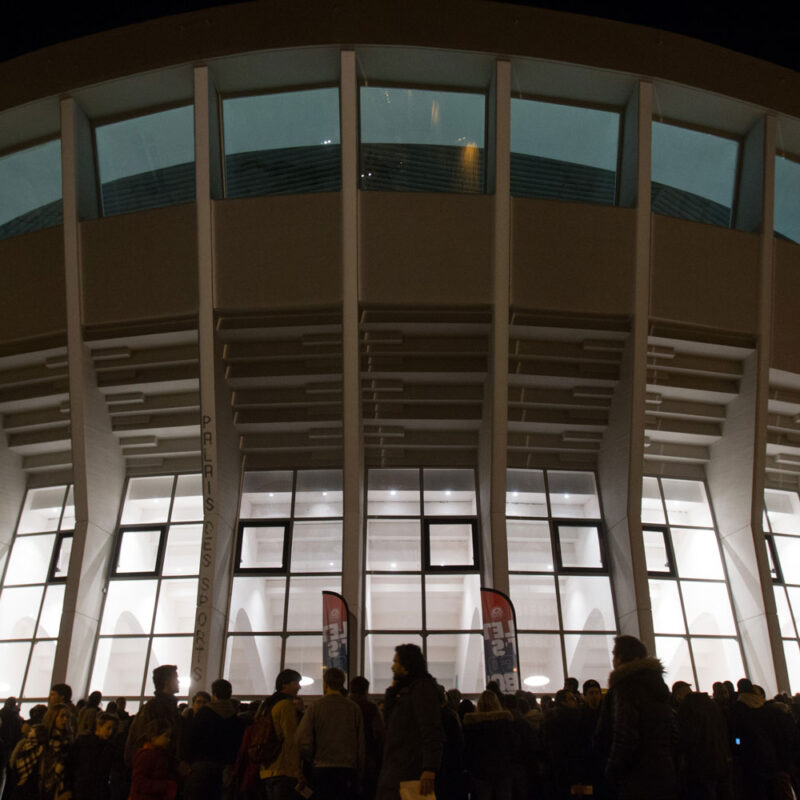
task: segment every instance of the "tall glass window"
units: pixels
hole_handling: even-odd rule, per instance
[[[302,683],[311,694],[322,694],[322,590],[341,592],[343,495],[341,470],[245,472],[241,501],[237,548],[228,618],[225,672],[239,696],[260,697],[273,691],[275,675],[284,667],[296,669],[303,677]]]
[[[0,157],[0,239],[60,224],[63,217],[62,213],[61,144],[59,139],[33,146]]]
[[[693,684],[700,691],[711,691],[713,682],[728,680],[735,682],[745,674],[741,650],[719,542],[703,481],[645,477],[643,481],[642,522],[657,654],[665,666],[667,683],[682,679]]]
[[[364,674],[371,680],[373,691],[382,692],[392,681],[391,665],[396,645],[407,642],[419,644],[426,654],[430,671],[443,686],[471,693],[480,691],[485,683],[481,619],[477,502],[474,471],[470,469],[371,469],[368,474],[367,503]]]
[[[361,189],[471,193],[483,193],[485,186],[485,133],[486,101],[485,94],[422,89],[364,86],[360,90],[361,144],[360,185]]]
[[[339,191],[341,184],[341,157],[338,89],[330,87],[223,99],[223,112],[226,196],[239,197]]]
[[[584,680],[594,678],[603,682],[609,670],[613,640],[617,627],[606,555],[599,498],[593,472],[509,469],[507,479],[506,514],[510,593],[516,612],[523,686],[536,691],[553,692],[562,687],[565,675]]]
[[[22,697],[26,706],[47,701],[61,618],[75,521],[72,486],[63,485],[27,490],[2,577],[0,593],[0,695]]]
[[[620,114],[616,112],[527,99],[511,98],[511,194],[520,197],[540,197],[611,205],[615,204],[620,122]]]
[[[800,496],[794,491],[767,489],[765,493],[765,529],[779,622],[792,692],[800,691],[800,583]]]
[[[151,673],[154,668],[163,664],[178,665],[181,695],[185,696],[189,689],[192,642],[197,601],[203,514],[202,484],[200,475],[165,476],[129,478],[116,540],[95,654],[90,689],[101,691],[104,695],[123,696],[137,703],[152,693]]]
[[[652,212],[726,227],[732,225],[732,214],[739,150],[739,144],[735,140],[678,126],[654,121],[652,125]]]
[[[800,164],[797,160],[783,156],[776,156],[775,165],[775,192],[774,231],[780,236],[791,240],[800,243]]]
[[[95,127],[98,175],[101,191],[102,213],[106,216],[175,204],[195,202],[195,188],[193,106],[175,108]]]

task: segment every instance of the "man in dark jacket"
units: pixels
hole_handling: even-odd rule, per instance
[[[72,777],[72,792],[73,800],[107,800],[110,796],[110,775],[114,753],[113,745],[111,741],[116,729],[117,718],[111,714],[100,712],[96,718],[94,732],[80,734],[71,748],[69,767]]]
[[[633,636],[617,636],[615,640],[613,655],[613,669],[609,676],[609,690],[605,703],[611,712],[601,719],[601,726],[606,720],[610,727],[608,733],[609,751],[606,774],[609,780],[617,785],[619,800],[676,800],[678,793],[676,773],[673,761],[673,748],[676,736],[670,693],[662,678],[663,668],[658,660],[648,656],[644,645]]]
[[[384,711],[387,729],[383,763],[378,783],[377,800],[398,800],[400,781],[419,781],[422,795],[431,794],[434,790],[436,774],[441,762],[444,738],[441,719],[439,695],[435,681],[428,673],[425,659],[419,647],[412,643],[397,646],[392,667],[394,681],[385,694]]]

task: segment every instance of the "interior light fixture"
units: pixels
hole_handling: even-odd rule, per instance
[[[527,677],[523,681],[524,685],[531,687],[542,687],[548,685],[550,681],[549,677],[542,675],[532,675]]]
[[[397,492],[397,490],[393,489],[390,490],[390,495],[392,496],[396,496]]]
[[[394,562],[393,561],[390,565],[390,568],[395,569],[397,568],[397,564]]]
[[[314,684],[314,679],[308,676],[301,676],[299,683],[301,687],[305,687],[310,686]]]
[[[449,490],[445,490],[445,494],[446,496],[450,496],[451,494],[451,490],[447,489]]]
[[[518,491],[513,491],[512,494],[513,497],[516,498],[517,498],[519,494]]]
[[[322,491],[322,496],[325,497],[326,497],[328,493],[326,492],[328,491]]]
[[[269,492],[269,497],[274,497],[274,493],[273,492]]]

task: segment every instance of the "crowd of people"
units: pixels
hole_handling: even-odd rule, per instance
[[[661,665],[634,636],[618,636],[615,640],[607,691],[593,678],[581,685],[571,677],[552,698],[521,691],[506,695],[491,681],[474,703],[456,690],[446,691],[429,673],[422,651],[414,644],[398,645],[392,666],[393,682],[379,703],[370,701],[368,680],[356,676],[346,688],[346,675],[336,667],[324,671],[322,696],[306,707],[299,696],[301,675],[290,668],[277,674],[274,694],[258,703],[236,702],[230,682],[220,678],[180,707],[177,667],[166,665],[153,670],[154,696],[132,717],[122,697],[103,706],[99,691],[73,706],[70,686],[55,684],[47,705],[35,706],[24,721],[13,697],[0,709],[0,754],[5,775],[1,800],[288,800],[311,796],[324,800],[392,800],[419,795],[448,800],[557,800],[579,796],[625,800],[792,800],[800,795],[800,696],[779,695],[770,701],[748,679],[714,684],[712,697],[679,680],[668,689]]]

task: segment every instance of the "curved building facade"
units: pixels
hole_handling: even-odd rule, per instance
[[[384,689],[395,643],[417,640],[442,683],[475,693],[484,682],[479,587],[506,591],[516,606],[522,683],[539,691],[556,691],[566,676],[604,678],[615,633],[637,634],[664,662],[669,676],[708,690],[714,680],[748,676],[771,692],[800,689],[800,81],[793,72],[683,37],[612,22],[486,2],[408,3],[391,15],[372,4],[304,2],[277,9],[249,3],[167,18],[48,48],[0,66],[0,415],[0,693],[40,701],[53,681],[138,701],[150,692],[148,674],[159,663],[178,663],[183,694],[225,674],[240,697],[265,694],[282,665],[300,669],[312,694],[320,690],[322,590],[340,591],[349,603],[351,668]]]

